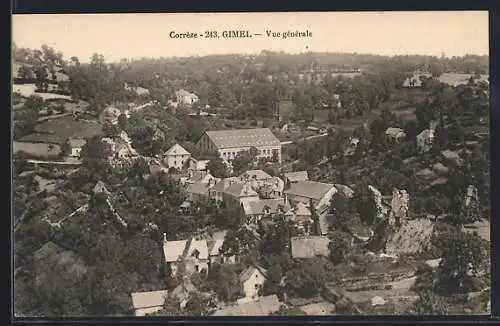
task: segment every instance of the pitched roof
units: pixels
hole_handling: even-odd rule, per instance
[[[255,301],[251,301],[235,305],[227,306],[215,312],[213,316],[267,316],[272,313],[278,311],[280,308],[280,303],[278,297],[275,295],[269,295],[271,296],[262,297]]]
[[[170,241],[164,242],[163,249],[166,263],[167,262],[174,262],[183,257],[184,251],[186,247],[188,241],[186,240],[181,240],[177,241]]]
[[[217,191],[221,192],[228,188],[231,184],[232,183],[240,183],[240,180],[236,177],[228,177],[230,178],[225,178],[218,182],[212,189]]]
[[[204,195],[208,195],[209,186],[206,184],[201,182],[197,182],[197,183],[190,184],[187,189],[188,194],[189,193],[192,193]]]
[[[248,201],[248,205],[244,205],[245,213],[246,215],[261,214],[265,213],[264,208],[269,207],[271,213],[279,213],[280,204],[283,208],[284,212],[288,211],[290,208],[289,204],[282,199],[260,199],[262,200],[257,200],[249,202]]]
[[[233,184],[225,189],[224,192],[225,193],[231,196],[236,197],[257,196],[259,195],[252,189],[250,185],[246,184],[245,185],[238,183],[233,183]]]
[[[285,193],[318,200],[322,199],[332,188],[335,188],[333,184],[330,184],[313,181],[300,181],[291,184],[289,189],[285,190]]]
[[[93,190],[94,193],[104,193],[109,195],[110,193],[106,187],[103,181],[99,180],[94,187]]]
[[[285,173],[284,176],[287,179],[291,182],[301,181],[305,181],[309,180],[307,171],[296,171],[298,172],[293,172]]]
[[[386,136],[387,135],[393,137],[401,137],[406,134],[405,133],[404,130],[400,128],[390,127],[385,131]]]
[[[246,281],[252,276],[256,269],[258,271],[265,277],[267,276],[267,271],[263,268],[259,266],[249,266],[249,267],[242,271],[240,274],[239,278],[241,282],[245,282]]]
[[[292,237],[291,241],[292,257],[301,259],[308,258],[313,258],[317,256],[323,256],[327,257],[329,254],[329,250],[328,246],[330,241],[327,236],[305,236],[303,237]]]
[[[270,179],[272,176],[262,170],[250,170],[243,173],[238,177],[244,180],[247,176],[251,181],[252,179],[257,180],[263,180]]]
[[[84,139],[80,138],[72,138],[68,139],[68,144],[72,147],[82,147],[88,142]]]
[[[190,155],[190,153],[180,145],[178,144],[174,144],[170,149],[165,152],[165,155]]]
[[[161,290],[159,291],[141,292],[131,293],[132,302],[134,309],[141,309],[145,308],[158,307],[163,305],[168,294],[168,290]]]
[[[267,128],[258,128],[256,129],[243,129],[229,130],[211,131],[207,131],[206,135],[210,138],[217,148],[227,148],[260,146],[273,145],[273,146],[280,145],[279,139]]]
[[[224,242],[224,241],[223,237],[222,239],[215,239],[215,240],[212,247],[210,251],[210,256],[215,256],[219,255],[220,249],[221,249]]]
[[[193,255],[194,251],[198,251],[199,255],[199,259],[208,259],[209,254],[208,253],[208,248],[207,241],[205,240],[197,240],[193,239],[190,243],[187,251],[187,255]]]
[[[335,188],[340,192],[344,194],[345,197],[351,198],[354,194],[354,190],[351,188],[345,185],[339,184],[334,184]]]

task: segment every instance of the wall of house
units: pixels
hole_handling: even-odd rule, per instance
[[[265,277],[256,268],[248,280],[243,283],[243,294],[244,292],[246,298],[255,299],[257,299],[259,295],[259,291],[263,286],[265,281]]]
[[[186,273],[188,274],[192,274],[197,272],[201,272],[203,270],[208,271],[209,260],[207,259],[197,259],[193,257],[190,259],[186,259],[185,263]]]
[[[74,157],[80,157],[81,149],[80,147],[73,147],[75,148],[71,148],[71,156]]]
[[[317,203],[315,204],[316,206],[316,210],[319,212],[327,207],[329,207],[330,203],[330,201],[333,196],[337,191],[338,190],[334,187],[332,187],[332,189],[324,195],[322,199]]]
[[[152,314],[159,311],[164,307],[162,306],[157,306],[155,307],[143,308],[135,310],[135,316],[145,316],[148,314]]]
[[[186,155],[167,155],[164,161],[165,165],[170,168],[172,167],[180,170],[184,167],[186,162],[189,160],[190,156],[189,154],[184,154]]]

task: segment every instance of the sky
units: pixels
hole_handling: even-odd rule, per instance
[[[351,52],[387,55],[401,55],[410,54],[460,56],[467,54],[489,55],[488,16],[487,11],[453,11],[427,12],[348,12],[286,13],[178,13],[146,14],[82,14],[12,15],[12,40],[18,47],[39,48],[44,44],[64,53],[65,59],[75,55],[82,62],[88,62],[93,53],[102,54],[108,62],[126,58],[188,56],[233,53],[258,54],[263,50],[282,51],[289,53],[320,52]],[[216,31],[220,37],[225,30],[247,30],[252,34],[263,34],[249,38],[216,38],[176,39],[170,37],[170,33],[203,33],[207,31]],[[284,33],[288,31],[310,32],[311,36],[294,38],[268,37],[266,31]]]

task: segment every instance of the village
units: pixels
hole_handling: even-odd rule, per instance
[[[29,63],[14,62],[14,129],[14,189],[15,277],[21,279],[19,297],[20,315],[38,314],[71,316],[98,313],[115,316],[214,316],[460,314],[479,314],[489,311],[490,278],[489,271],[489,190],[485,149],[489,146],[488,113],[488,92],[484,77],[464,73],[460,83],[450,84],[426,74],[416,82],[410,77],[403,78],[371,112],[359,113],[343,78],[353,83],[366,74],[360,69],[323,68],[313,63],[309,77],[338,78],[338,92],[326,93],[307,119],[304,103],[285,93],[270,105],[268,116],[236,118],[243,107],[229,108],[213,104],[204,96],[181,86],[170,87],[168,97],[157,95],[156,89],[127,80],[114,88],[121,98],[101,104],[86,98],[75,98],[73,83],[85,70],[73,62],[73,76],[61,57],[45,49],[57,68],[47,83],[39,83],[38,71],[31,77]],[[441,93],[456,95],[464,109],[474,104],[478,111],[470,114],[446,103],[429,101]],[[392,112],[382,106],[401,101],[398,96],[424,103]],[[433,284],[455,284],[458,292],[433,289]],[[312,88],[320,88],[323,81],[297,77]],[[60,293],[49,289],[56,275],[61,277]],[[460,249],[468,252],[457,262],[450,258]],[[39,292],[48,290],[52,297],[43,300]],[[433,114],[424,110],[433,105],[441,106]],[[263,79],[262,84],[272,83],[273,76]],[[439,241],[453,243],[449,249]],[[413,125],[404,119],[411,114]],[[296,76],[309,73],[302,68]],[[256,72],[263,65],[255,63]]]

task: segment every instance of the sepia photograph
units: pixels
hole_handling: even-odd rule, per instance
[[[14,318],[142,317],[283,316],[354,316],[491,315],[490,239],[490,146],[489,21],[487,11],[391,11],[381,12],[186,13],[114,14],[12,14],[11,84],[12,190],[12,313]]]

